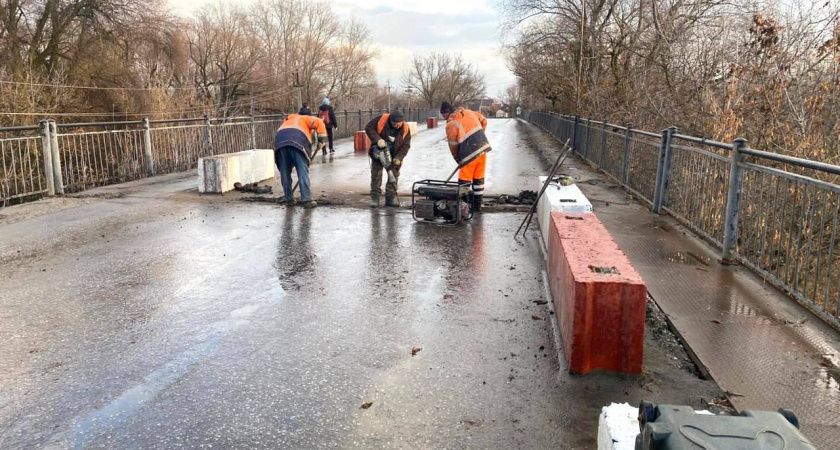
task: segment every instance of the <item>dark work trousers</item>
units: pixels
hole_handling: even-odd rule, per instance
[[[331,126],[327,126],[328,144],[329,149],[330,151],[334,151],[333,138],[334,128]]]

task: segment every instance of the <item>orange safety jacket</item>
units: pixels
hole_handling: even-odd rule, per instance
[[[472,161],[482,154],[491,150],[490,144],[485,134],[487,123],[486,118],[480,113],[462,108],[458,108],[448,116],[446,126],[446,134],[451,153],[458,163],[463,166]]]
[[[376,142],[380,139],[388,141],[388,137],[383,134],[387,134],[385,130],[390,117],[390,113],[385,113],[380,116],[372,118],[365,127],[365,131],[371,142],[371,149],[369,153],[373,158],[373,150],[376,146]],[[402,134],[397,134],[396,138],[391,149],[391,157],[403,160],[409,151],[411,143],[410,129],[407,123],[403,121]]]
[[[316,117],[296,114],[292,114],[287,116],[283,124],[279,127],[278,131],[291,128],[299,130],[305,134],[307,140],[312,141],[312,131],[316,132],[320,139],[322,138],[326,138],[327,134],[326,127],[322,119]]]
[[[381,137],[390,116],[390,113],[385,113],[381,115],[381,116],[377,126],[377,131]],[[405,122],[403,122],[402,130],[403,134],[403,140],[407,137],[410,131],[408,124]]]

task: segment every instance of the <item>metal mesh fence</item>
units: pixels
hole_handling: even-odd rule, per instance
[[[0,190],[0,205],[4,205],[9,201],[32,195],[41,195],[46,193],[46,186],[44,174],[42,147],[42,137],[30,136],[0,138]],[[28,130],[30,134],[34,130]]]
[[[196,167],[199,157],[237,152],[253,148],[269,149],[273,147],[274,137],[285,116],[281,115],[223,118],[199,118],[171,120],[56,124],[52,121],[44,121],[38,126],[0,128],[0,206],[59,193],[80,191],[96,186],[128,181],[151,175],[187,170]],[[334,131],[334,139],[351,138],[355,132],[363,130],[369,121],[388,110],[335,111],[337,127]],[[425,122],[427,117],[438,116],[438,112],[419,108],[401,109],[407,121]]]
[[[576,153],[650,204],[657,213],[667,212],[712,243],[722,248],[724,259],[738,260],[790,295],[840,331],[840,167],[749,149],[738,143],[728,144],[675,134],[674,127],[658,134],[582,118],[538,111],[525,111],[520,116],[544,129],[561,141],[572,140]]]

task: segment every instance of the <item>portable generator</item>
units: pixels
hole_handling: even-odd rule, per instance
[[[412,214],[415,220],[455,226],[463,220],[470,220],[473,215],[469,199],[471,195],[470,185],[456,182],[433,180],[422,180],[414,183],[412,187]]]

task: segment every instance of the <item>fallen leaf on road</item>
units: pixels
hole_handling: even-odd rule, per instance
[[[532,315],[531,318],[534,320],[543,320],[543,318],[536,315]]]
[[[418,347],[413,347],[411,351],[411,355],[414,356],[422,350],[422,348]]]
[[[373,404],[373,402],[366,402],[361,405],[361,409],[366,409],[370,408]]]
[[[532,302],[538,305],[544,305],[548,303],[546,300],[537,300],[535,301]]]
[[[453,297],[453,295],[451,294],[446,294],[442,297],[445,299],[452,299]]]
[[[472,419],[463,419],[462,418],[461,423],[471,426],[481,426],[483,422],[484,421]]]
[[[715,319],[710,321],[713,323],[719,324],[723,323],[719,320]]]

